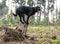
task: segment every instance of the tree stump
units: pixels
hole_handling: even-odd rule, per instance
[[[22,30],[23,34],[26,35],[28,25],[26,24],[21,24],[20,26],[18,25],[17,24],[16,29],[18,29]]]
[[[24,24],[20,25],[16,25],[16,28],[14,29],[6,27],[4,27],[5,33],[4,38],[3,36],[4,41],[20,41],[26,39],[27,34],[26,36],[26,34],[28,25]]]

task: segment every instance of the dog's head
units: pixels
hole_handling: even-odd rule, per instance
[[[35,7],[36,12],[41,11],[41,8],[38,6]]]

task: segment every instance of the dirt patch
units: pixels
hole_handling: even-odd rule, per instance
[[[38,44],[38,43],[37,39],[36,41],[34,37],[31,37],[27,35],[26,34],[24,29],[27,29],[21,25],[22,26],[16,26],[16,28],[14,29],[10,28],[10,26],[6,25],[2,26],[0,28],[0,37],[1,41],[0,44],[6,44],[4,43],[9,44]]]
[[[53,30],[49,29],[51,30],[46,30],[40,31],[37,29],[29,31],[27,31],[27,32],[27,36],[25,32],[26,32],[25,28],[26,30],[25,26],[21,25],[15,25],[15,28],[11,28],[11,26],[9,25],[4,25],[0,27],[0,44],[53,44],[53,40],[56,40],[60,38],[60,30]],[[59,42],[60,42],[60,41],[59,40]]]

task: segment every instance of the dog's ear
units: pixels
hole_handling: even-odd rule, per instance
[[[16,17],[18,15],[13,13],[11,13]]]

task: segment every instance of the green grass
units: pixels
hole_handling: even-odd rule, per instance
[[[60,36],[58,33],[60,33],[60,26],[56,27],[57,26],[49,26],[51,27],[45,26],[35,26],[37,27],[33,26],[28,26],[28,32],[29,32],[33,31],[32,32],[32,35],[37,37],[39,36],[42,36],[42,38],[39,38],[39,42],[38,40],[39,44],[60,44],[60,38],[59,40]],[[57,38],[55,40],[51,38],[55,36],[56,36]],[[33,35],[33,33],[34,33],[34,34]],[[47,33],[49,34],[46,34]],[[43,35],[40,35],[41,34]],[[31,33],[30,33],[30,34],[31,34]]]
[[[28,30],[36,30],[36,29],[40,31],[47,30],[59,30],[60,28],[60,26],[57,27],[53,26],[48,26],[50,27],[46,26],[28,26]]]

